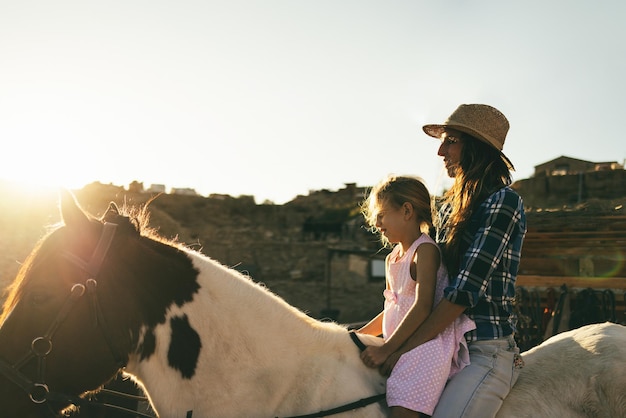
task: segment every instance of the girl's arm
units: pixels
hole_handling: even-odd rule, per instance
[[[382,334],[382,328],[383,316],[384,312],[380,312],[380,313],[361,328],[357,330],[357,333],[367,334],[371,335],[378,336]]]
[[[382,335],[383,331],[382,332],[384,310],[357,331],[357,333],[369,334],[370,335],[378,336]],[[385,272],[388,269],[389,257],[385,257]],[[385,283],[386,289],[389,289],[389,284],[386,278]]]
[[[402,321],[394,332],[385,342],[381,347],[368,347],[361,355],[363,362],[370,367],[379,367],[393,353],[401,347],[426,319],[432,310],[436,285],[436,276],[440,263],[440,258],[439,249],[433,244],[426,243],[419,246],[416,252],[417,258],[415,262],[416,296],[413,304]]]
[[[435,337],[464,312],[465,308],[464,306],[457,305],[443,298],[433,312],[417,331],[412,335],[400,349],[392,353],[384,362],[380,368],[381,374],[388,376],[399,359],[401,355],[422,344],[429,341]]]
[[[394,332],[385,342],[384,347],[384,351],[388,354],[398,350],[409,338],[425,320],[432,311],[436,286],[437,274],[440,264],[440,257],[439,250],[436,245],[428,243],[424,243],[417,248],[416,255],[416,260],[414,260],[416,293],[415,299],[412,306]]]

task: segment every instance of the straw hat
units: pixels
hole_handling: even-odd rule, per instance
[[[424,132],[428,135],[439,139],[446,128],[454,129],[470,135],[490,145],[500,151],[501,158],[505,161],[510,170],[514,170],[514,166],[511,162],[502,152],[505,140],[509,127],[509,123],[505,116],[496,108],[482,104],[462,104],[453,112],[443,124],[431,124],[423,126]]]

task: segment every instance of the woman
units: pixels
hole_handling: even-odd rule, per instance
[[[444,259],[450,275],[450,285],[444,290],[444,298],[401,348],[389,357],[381,366],[381,372],[389,374],[400,355],[432,339],[464,312],[476,323],[476,329],[465,334],[470,353],[470,364],[449,381],[433,414],[434,417],[493,417],[516,380],[522,363],[514,338],[516,320],[513,310],[515,286],[523,240],[526,232],[526,221],[521,197],[510,187],[512,164],[502,151],[509,125],[504,115],[493,107],[480,104],[460,105],[444,124],[423,126],[425,133],[442,141],[437,154],[442,157],[449,176],[454,178],[454,184],[445,194],[437,221],[437,240],[443,251]]]

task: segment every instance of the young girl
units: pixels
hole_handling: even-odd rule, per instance
[[[429,315],[434,307],[443,297],[443,289],[449,284],[446,270],[442,262],[440,250],[428,232],[433,229],[430,194],[420,179],[404,176],[391,176],[373,188],[363,207],[363,213],[369,226],[379,232],[384,246],[396,244],[386,259],[386,282],[384,310],[357,332],[383,336],[384,344],[379,347],[369,346],[360,356],[368,367],[378,367],[392,354],[397,351]],[[463,334],[475,328],[473,321],[462,315],[432,340],[402,355],[387,380],[387,401],[392,417],[417,417],[431,415],[448,379],[468,364],[469,358]]]

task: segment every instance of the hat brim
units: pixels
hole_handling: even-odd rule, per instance
[[[501,150],[494,146],[493,142],[476,131],[470,127],[460,124],[448,124],[446,125],[434,124],[423,125],[423,131],[428,135],[439,140],[446,129],[453,129],[467,134],[491,146],[500,152],[500,156],[510,170],[516,171],[512,163]]]

